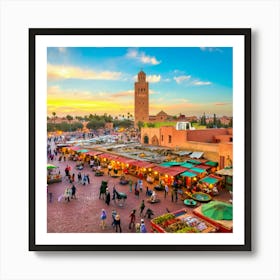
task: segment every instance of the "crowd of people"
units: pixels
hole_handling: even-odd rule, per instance
[[[49,160],[63,158],[67,164],[64,170],[65,174],[63,182],[67,184],[63,194],[61,194],[58,198],[59,203],[64,201],[68,203],[78,198],[77,191],[77,186],[86,186],[92,184],[92,179],[86,168],[84,170],[73,170],[73,168],[64,153],[53,144],[55,140],[59,141],[59,138],[50,140],[49,138],[47,151]],[[137,209],[132,209],[130,213],[127,217],[122,217],[122,219],[127,219],[128,225],[128,229],[133,232],[145,233],[147,231],[144,219],[150,219],[153,217],[154,213],[152,209],[146,207],[144,198],[139,204],[139,219],[137,222]],[[145,187],[146,191],[141,197],[144,195],[152,202],[157,202],[157,194],[155,190],[150,189],[148,185],[144,184],[143,178],[134,178],[128,177],[128,191],[132,193],[134,187],[134,195],[138,200]],[[108,230],[108,225],[106,222],[108,218],[107,212],[111,202],[118,198],[118,192],[114,184],[110,189],[112,188],[112,197],[108,186],[107,185],[105,193],[100,193],[99,198],[104,198],[105,204],[101,211],[100,218],[100,226],[103,231],[106,227]],[[114,231],[122,233],[121,215],[114,209],[112,212],[112,219],[111,226]],[[178,198],[178,193],[176,188],[171,188],[170,197],[172,202],[177,202]],[[166,183],[164,186],[164,199],[168,198],[169,194],[169,188]],[[92,158],[89,162],[89,166],[92,171],[96,163]],[[108,176],[109,178],[113,170],[110,164],[108,166]],[[52,198],[48,201],[53,202]]]

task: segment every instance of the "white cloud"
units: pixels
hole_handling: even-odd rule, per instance
[[[158,58],[151,56],[147,55],[143,52],[140,52],[136,49],[129,49],[126,55],[129,58],[135,59],[145,64],[148,64],[157,65],[161,63],[162,62],[156,59]]]
[[[121,78],[122,74],[121,72],[112,72],[110,71],[96,72],[90,69],[83,69],[78,67],[72,66],[58,65],[48,64],[47,69],[48,75],[48,79],[54,79],[52,80],[61,79],[72,79],[93,80],[118,80]]]
[[[146,77],[146,81],[152,83],[157,83],[161,81],[161,75],[149,75]],[[133,79],[136,83],[138,79],[138,75],[134,75],[133,78]]]
[[[66,48],[64,47],[59,47],[58,50],[60,53],[66,53]]]
[[[196,86],[200,86],[211,85],[212,83],[208,81],[205,81],[195,80],[191,83]]]
[[[160,82],[161,78],[161,75],[151,75],[147,76],[147,81],[151,83],[155,83]]]
[[[183,76],[174,77],[174,81],[175,80],[177,84],[179,84],[186,81],[189,81],[191,77],[191,75],[181,75]]]

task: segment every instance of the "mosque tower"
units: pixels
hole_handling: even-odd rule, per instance
[[[134,92],[134,103],[135,101],[134,108],[135,112],[134,113],[134,123],[135,127],[137,127],[139,121],[144,122],[148,122],[149,120],[149,85],[147,81],[146,80],[146,74],[141,70],[138,74],[138,79],[136,83],[135,81]]]

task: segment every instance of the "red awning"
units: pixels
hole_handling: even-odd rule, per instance
[[[123,157],[118,157],[117,160],[118,161],[122,162],[120,163],[131,164],[135,162],[135,160]]]
[[[148,162],[142,161],[136,161],[138,160],[135,161],[131,164],[141,168],[153,168],[155,165],[156,164]]]
[[[154,168],[153,166],[153,171],[156,171],[162,174],[165,174],[171,176],[175,176],[186,171],[187,170],[189,169],[179,166],[169,167],[155,166]]]
[[[178,174],[182,173],[188,170],[187,168],[180,166],[172,166],[167,169],[174,171],[172,170],[176,171],[180,172]]]
[[[186,168],[184,171],[180,170],[172,169],[169,168],[169,170],[167,170],[166,174],[170,176],[174,176],[173,177],[178,175],[186,171]]]
[[[169,168],[164,167],[160,166],[154,166],[153,169],[153,171],[156,171],[160,173],[165,173],[166,175],[166,173]]]
[[[101,158],[105,158],[111,160],[117,160],[118,156],[116,155],[105,153],[101,154],[100,155]]]
[[[194,167],[206,170],[211,168],[211,166],[201,165],[197,165]]]
[[[73,146],[68,148],[73,151],[77,151],[81,149],[81,147],[79,146]]]
[[[103,152],[94,151],[90,151],[86,153],[86,155],[95,156],[103,154],[101,153]]]

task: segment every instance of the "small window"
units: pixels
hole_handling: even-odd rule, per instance
[[[161,141],[163,141],[164,137],[163,139],[163,134],[161,137]]]
[[[168,137],[168,143],[171,143],[172,141],[172,136],[170,134]]]

